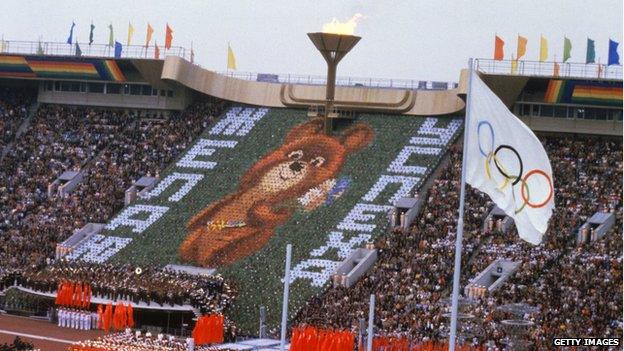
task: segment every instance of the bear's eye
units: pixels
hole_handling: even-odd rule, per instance
[[[316,167],[319,167],[324,164],[325,160],[323,157],[319,156],[317,157],[316,157],[310,161],[311,164]]]
[[[288,154],[288,157],[292,159],[298,160],[303,157],[303,151],[301,150],[296,150],[298,151],[294,151]]]

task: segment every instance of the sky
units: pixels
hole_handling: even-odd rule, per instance
[[[460,69],[467,67],[468,58],[492,58],[496,34],[505,40],[505,59],[516,53],[518,33],[528,38],[526,60],[537,60],[540,34],[549,40],[550,60],[563,55],[563,39],[566,35],[572,42],[571,62],[584,62],[587,37],[596,41],[596,58],[606,63],[609,38],[622,42],[623,22],[623,0],[350,0],[344,1],[332,0],[163,0],[1,0],[3,9],[0,13],[0,34],[7,40],[65,42],[73,20],[76,24],[75,35],[79,42],[87,42],[91,21],[95,26],[95,43],[108,43],[108,24],[113,23],[117,40],[126,44],[128,21],[135,27],[134,42],[144,44],[147,21],[155,28],[154,37],[161,46],[164,41],[165,26],[167,22],[174,30],[173,45],[190,48],[192,41],[197,63],[211,70],[222,71],[226,69],[227,46],[228,41],[235,52],[238,70],[244,72],[308,74],[324,75],[326,68],[324,61],[306,36],[308,32],[320,31],[323,24],[335,18],[344,22],[358,12],[364,16],[354,33],[363,38],[340,64],[338,70],[338,77],[364,77],[448,81],[458,81]]]

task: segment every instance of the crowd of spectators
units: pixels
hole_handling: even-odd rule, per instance
[[[556,191],[556,207],[543,245],[536,247],[518,242],[515,233],[493,232],[486,249],[481,251],[471,263],[471,276],[483,269],[497,257],[522,262],[523,266],[502,289],[484,297],[479,312],[486,325],[487,339],[496,339],[503,331],[493,317],[497,314],[494,308],[503,304],[520,302],[539,307],[539,312],[529,317],[537,325],[532,334],[532,340],[540,349],[550,346],[552,337],[559,335],[569,336],[582,335],[601,337],[622,337],[622,198],[622,143],[594,138],[570,138],[545,138],[544,143],[552,162]],[[577,245],[576,236],[578,229],[596,212],[612,213],[616,216],[615,226],[605,238],[594,242]]]
[[[27,116],[29,107],[32,105],[34,99],[35,93],[33,90],[8,88],[0,88],[0,155],[7,144],[14,140],[17,130]]]
[[[233,293],[220,277],[197,277],[144,266],[141,275],[134,274],[134,267],[59,262],[46,266],[54,255],[56,245],[88,222],[106,223],[124,204],[124,191],[141,176],[156,176],[184,150],[225,109],[225,102],[215,99],[195,101],[184,111],[163,116],[144,112],[134,112],[56,105],[40,105],[26,130],[9,149],[0,169],[0,292],[17,281],[23,285],[37,290],[54,291],[62,280],[90,283],[94,293],[114,300],[123,296],[130,300],[168,304],[190,304],[204,313],[220,311],[230,303]],[[65,197],[48,194],[48,185],[66,170],[82,171],[83,181]]]
[[[44,105],[39,108],[28,129],[9,151],[0,170],[0,267],[22,267],[28,265],[41,265],[54,255],[55,245],[89,222],[105,222],[123,207],[124,192],[135,180],[145,175],[157,175],[189,145],[193,139],[219,115],[225,106],[222,100],[210,99],[196,102],[180,113],[174,113],[164,118],[155,118],[148,114],[140,115],[119,110],[106,110],[55,105]],[[75,170],[83,173],[83,181],[66,197],[48,196],[47,187],[65,170]]]
[[[30,264],[42,264],[47,257],[51,257],[57,242],[63,240],[67,234],[80,227],[83,203],[82,199],[71,196],[65,199],[47,196],[47,186],[65,170],[79,170],[88,164],[124,126],[130,116],[122,112],[108,111],[97,111],[88,109],[54,105],[44,105],[39,108],[26,131],[16,142],[3,160],[3,166],[0,170],[0,258],[0,266],[9,267],[18,267]]]
[[[504,316],[498,310],[499,306],[510,303],[524,303],[539,308],[537,313],[525,316],[536,323],[530,334],[531,342],[539,348],[549,348],[553,336],[569,336],[622,337],[622,244],[621,240],[622,142],[597,138],[543,137],[543,142],[551,160],[555,185],[556,208],[543,243],[536,247],[519,240],[514,228],[509,234],[483,228],[485,217],[493,205],[487,196],[468,187],[465,218],[462,287],[498,257],[523,262],[513,278],[492,294],[486,294],[469,311],[481,329],[466,342],[500,348],[505,334],[499,323]],[[406,336],[417,342],[429,340],[445,340],[448,336],[448,301],[452,284],[453,262],[461,162],[459,146],[453,146],[449,153],[449,161],[442,175],[435,180],[426,195],[426,204],[410,229],[406,231],[397,230],[377,240],[375,244],[379,254],[378,262],[355,286],[331,288],[309,302],[296,318],[295,324],[310,324],[330,328],[351,329],[359,326],[359,319],[367,317],[369,295],[376,294],[375,325],[379,334]],[[577,247],[574,232],[597,211],[610,212],[616,214],[616,227],[604,239]]]

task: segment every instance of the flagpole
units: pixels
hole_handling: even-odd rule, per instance
[[[461,260],[464,220],[465,191],[466,175],[466,162],[468,143],[470,113],[471,97],[471,91],[473,71],[473,58],[469,59],[469,73],[466,103],[466,109],[464,127],[464,135],[462,157],[462,166],[460,190],[460,196],[459,211],[455,247],[455,257],[452,296],[451,319],[449,342],[449,351],[455,351],[455,344],[457,328],[459,290],[461,271]]]
[[[283,298],[282,313],[281,328],[280,343],[280,351],[284,351],[286,343],[287,322],[288,306],[289,293],[290,277],[290,271],[292,252],[292,245],[288,244],[287,246],[285,267],[284,284]]]

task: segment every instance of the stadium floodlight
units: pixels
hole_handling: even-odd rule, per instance
[[[329,115],[333,109],[333,104],[335,92],[336,76],[337,65],[346,55],[359,41],[361,37],[351,35],[320,32],[316,32],[307,34],[310,39],[326,61],[328,68],[326,83],[326,96],[324,118],[324,128],[326,134],[331,134],[332,128],[332,121]]]

